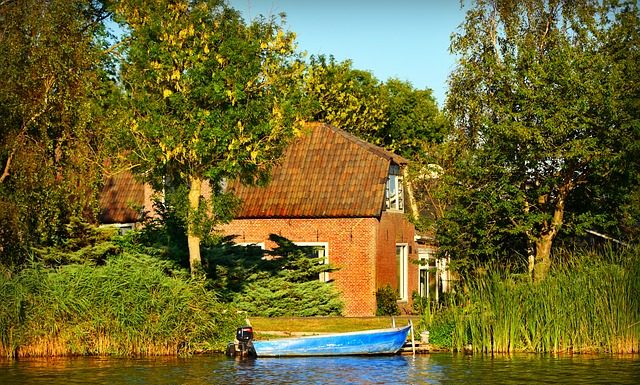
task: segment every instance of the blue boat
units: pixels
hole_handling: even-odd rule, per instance
[[[398,352],[406,342],[411,325],[403,327],[332,334],[278,339],[252,342],[256,357],[314,356],[359,355],[373,355],[394,354]]]

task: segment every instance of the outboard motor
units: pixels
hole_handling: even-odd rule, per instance
[[[253,337],[253,330],[251,326],[244,326],[237,329],[236,334],[236,340],[227,346],[226,354],[229,356],[234,357],[244,358],[249,357],[256,357],[256,353],[252,343]]]

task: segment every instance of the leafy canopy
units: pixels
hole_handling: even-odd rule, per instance
[[[585,229],[605,225],[608,214],[596,208],[615,196],[606,181],[609,175],[633,175],[634,166],[626,163],[639,140],[637,105],[638,89],[637,72],[638,33],[639,29],[637,4],[630,2],[584,0],[575,2],[536,0],[518,1],[490,1],[478,0],[467,13],[462,32],[453,36],[451,51],[459,56],[458,68],[451,74],[447,107],[456,127],[453,138],[457,146],[454,172],[444,187],[450,191],[451,207],[441,225],[440,239],[444,250],[459,258],[482,259],[526,253],[532,247],[536,265],[548,266],[551,244],[562,230],[580,233]]]
[[[132,33],[126,59],[122,66],[122,75],[130,101],[132,116],[129,126],[132,159],[138,167],[136,171],[159,188],[168,176],[177,180],[195,177],[212,181],[214,186],[225,178],[241,177],[248,182],[264,180],[274,157],[278,155],[293,133],[297,117],[295,109],[296,86],[303,67],[294,54],[294,34],[284,32],[274,20],[257,19],[247,26],[237,12],[218,0],[196,1],[157,1],[152,3],[130,0],[118,2],[117,11]]]
[[[108,14],[101,1],[60,0],[40,1],[0,1],[0,260],[7,264],[21,263],[28,247],[57,245],[63,243],[69,235],[66,226],[73,217],[94,220],[97,207],[96,192],[101,179],[103,159],[109,155],[109,148],[103,144],[110,132],[109,116],[106,112],[119,94],[111,78],[107,44],[107,36],[104,21]]]

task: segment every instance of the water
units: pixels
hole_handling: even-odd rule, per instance
[[[580,384],[640,384],[640,356],[593,356],[587,355],[556,357],[535,355],[487,356],[438,353],[429,355],[376,357],[275,358],[238,361],[221,356],[198,356],[187,358],[142,358],[138,359],[98,358],[85,358],[26,359],[17,361],[0,361],[0,384],[39,384],[56,385],[79,384],[194,384],[441,384],[476,383],[509,384],[535,383]]]

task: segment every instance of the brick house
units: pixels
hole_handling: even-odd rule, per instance
[[[407,163],[404,158],[366,142],[342,130],[320,123],[306,124],[308,132],[289,146],[278,165],[273,169],[270,183],[265,187],[249,187],[233,182],[228,185],[243,201],[241,211],[232,222],[221,227],[223,234],[236,236],[235,241],[240,244],[256,244],[268,249],[276,246],[269,241],[269,235],[275,233],[301,245],[316,246],[322,257],[340,270],[324,275],[321,279],[332,280],[343,295],[346,316],[370,316],[376,314],[376,290],[388,284],[399,292],[401,308],[410,309],[412,291],[419,291],[424,295],[425,268],[413,263],[416,259],[428,257],[423,246],[416,243],[415,229],[404,214],[403,170]],[[151,187],[137,182],[130,173],[126,172],[107,179],[100,196],[100,223],[118,227],[123,231],[134,228],[145,212],[153,216]],[[203,185],[203,194],[207,194],[207,188]]]
[[[418,290],[419,268],[414,262],[418,257],[414,226],[408,221],[404,213],[403,170],[407,163],[405,159],[381,148],[368,143],[342,130],[320,123],[311,123],[306,126],[309,132],[293,142],[272,172],[272,179],[266,187],[250,187],[231,182],[229,186],[243,202],[240,212],[232,222],[222,227],[223,234],[236,236],[236,242],[244,244],[257,244],[268,249],[273,247],[268,238],[272,232],[299,244],[317,246],[322,257],[340,270],[320,278],[333,281],[343,295],[346,316],[370,316],[376,313],[376,290],[387,285],[396,289],[400,296],[399,306],[409,310],[412,292]]]
[[[101,225],[115,227],[119,228],[121,232],[136,228],[143,218],[144,213],[152,211],[152,201],[153,189],[147,184],[143,184],[135,180],[133,175],[129,172],[123,172],[118,174],[111,176],[106,179],[99,196],[99,207],[98,220]]]

